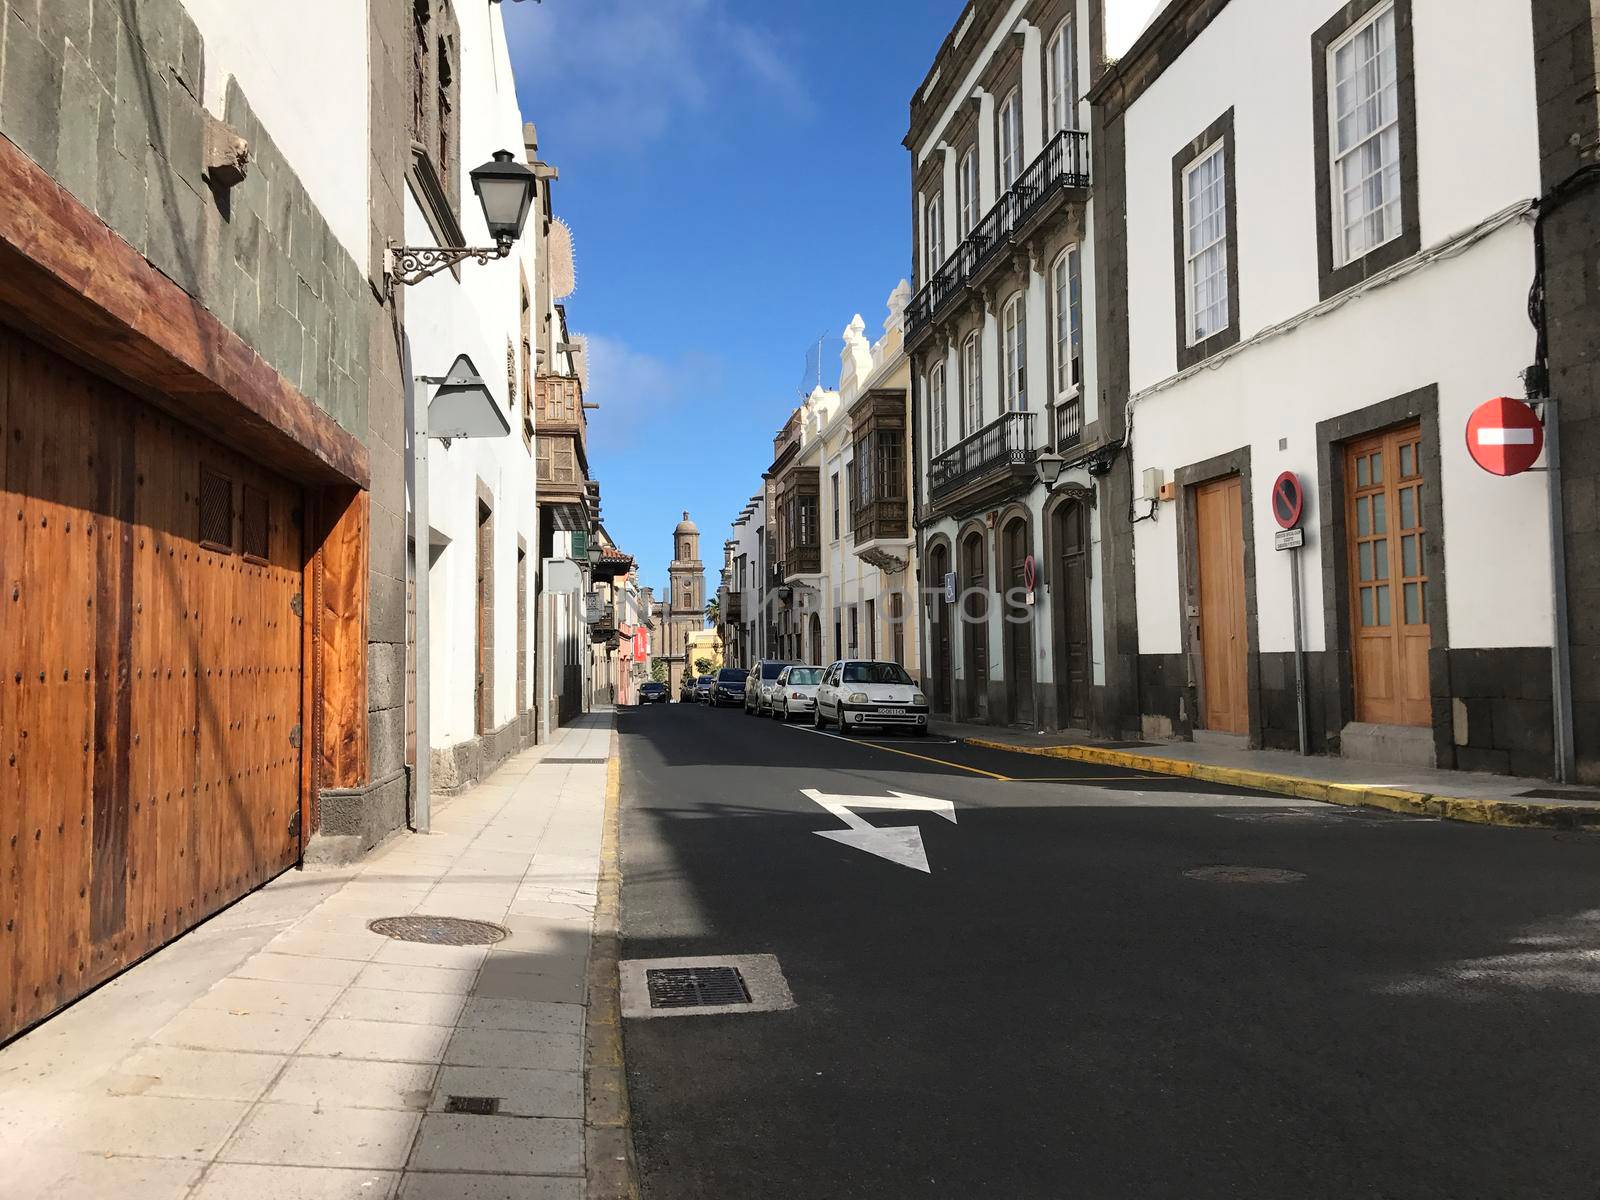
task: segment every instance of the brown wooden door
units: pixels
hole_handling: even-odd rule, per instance
[[[980,534],[973,534],[962,544],[962,630],[966,687],[965,716],[986,718],[988,714],[988,617],[991,601],[988,591],[984,537]]]
[[[1425,566],[1425,530],[1419,427],[1414,425],[1368,438],[1347,447],[1345,462],[1354,679],[1357,721],[1425,727],[1431,723],[1428,674],[1428,652],[1431,640],[1426,608],[1428,581]]]
[[[1203,683],[1202,727],[1212,730],[1242,734],[1248,732],[1246,599],[1243,558],[1242,485],[1238,475],[1200,485],[1196,490],[1196,511],[1198,562],[1199,625]]]
[[[0,1039],[30,1025],[293,864],[299,856],[302,539],[302,495],[297,488],[10,330],[0,327],[0,730]]]
[[[1086,726],[1088,721],[1089,695],[1092,683],[1089,617],[1089,534],[1086,505],[1073,500],[1057,510],[1057,542],[1059,553],[1055,601],[1061,608],[1059,619],[1060,641],[1056,666],[1063,693],[1060,702],[1061,711],[1072,726]]]
[[[476,545],[475,647],[475,709],[476,731],[480,735],[492,732],[493,714],[493,596],[492,591],[493,527],[492,510],[480,501],[478,507],[478,525]]]
[[[1028,526],[1023,520],[1015,520],[1006,527],[1002,540],[1007,597],[1004,607],[1005,627],[1006,671],[1011,702],[1011,722],[1021,725],[1035,725],[1035,710],[1032,625],[1033,607],[1014,603],[1027,595],[1026,562],[1029,552]]]
[[[935,657],[934,710],[943,713],[951,713],[951,673],[952,669],[951,626],[954,614],[946,598],[945,578],[949,571],[949,554],[943,545],[936,548],[931,558],[931,577],[928,586],[937,590],[933,602],[933,633],[936,649]]]

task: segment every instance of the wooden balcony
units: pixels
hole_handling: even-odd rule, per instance
[[[1035,477],[1033,462],[1039,451],[1033,429],[1033,413],[1010,411],[933,460],[930,470],[929,509],[933,515],[967,510],[1025,493],[1032,487]]]
[[[908,542],[910,538],[909,523],[909,503],[904,495],[896,497],[876,497],[864,504],[858,503],[855,511],[853,531],[857,552],[873,543],[885,541]]]
[[[782,567],[782,576],[785,582],[791,582],[803,576],[813,576],[821,574],[821,544],[791,546],[786,553]]]
[[[574,433],[548,433],[541,427],[536,439],[536,463],[537,495],[538,503],[588,506],[589,495],[586,458],[581,437]]]

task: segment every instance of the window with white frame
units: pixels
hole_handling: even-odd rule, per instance
[[[944,265],[943,229],[944,221],[942,193],[935,191],[928,201],[925,219],[925,242],[927,250],[927,261],[925,265],[925,279],[930,279]]]
[[[979,334],[975,331],[965,339],[961,356],[962,417],[961,433],[964,439],[982,427],[983,409],[981,370],[982,362]]]
[[[1000,189],[1003,193],[1012,186],[1020,173],[1022,165],[1022,131],[1020,93],[1016,88],[1003,101],[999,112],[998,123]]]
[[[1390,3],[1377,10],[1329,48],[1329,58],[1333,217],[1333,240],[1338,266],[1351,262],[1399,236],[1403,225],[1398,71],[1394,6]]]
[[[973,146],[967,150],[961,160],[958,172],[958,224],[960,237],[965,238],[977,224],[979,200],[979,168],[977,147]]]
[[[948,419],[944,364],[934,364],[928,376],[928,390],[930,402],[930,422],[931,450],[934,455],[942,453],[948,446]]]
[[[1023,411],[1026,407],[1025,375],[1026,371],[1026,310],[1024,293],[1019,292],[1004,306],[1002,318],[1002,360],[1004,410],[1009,411]]]
[[[1229,322],[1228,245],[1225,143],[1219,142],[1185,169],[1183,179],[1184,203],[1186,338],[1191,347],[1228,328]]]
[[[1078,395],[1082,381],[1082,300],[1080,247],[1073,245],[1064,250],[1054,263],[1051,273],[1054,333],[1054,390],[1057,401]]]
[[[1070,17],[1062,21],[1049,43],[1046,60],[1047,110],[1050,136],[1054,136],[1065,130],[1074,130],[1077,126],[1075,67],[1075,40],[1073,23]]]

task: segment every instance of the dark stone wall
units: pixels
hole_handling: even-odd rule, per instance
[[[1451,649],[1448,653],[1450,681],[1454,699],[1453,725],[1456,765],[1461,769],[1546,778],[1552,774],[1553,758],[1551,657],[1547,648]]]
[[[1543,223],[1550,393],[1558,399],[1563,479],[1564,531],[1578,776],[1587,783],[1600,783],[1600,503],[1600,265],[1595,248],[1600,245],[1600,187],[1591,186],[1549,213]],[[1595,65],[1600,58],[1600,0],[1532,0],[1542,185],[1546,194],[1583,167],[1600,162],[1600,82]]]

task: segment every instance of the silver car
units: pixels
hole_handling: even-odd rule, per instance
[[[772,660],[759,660],[751,669],[745,689],[744,706],[746,714],[761,715],[772,712],[772,699],[778,677],[790,663],[786,661]]]
[[[774,686],[770,706],[773,718],[786,722],[796,716],[810,716],[815,708],[817,688],[821,681],[825,668],[812,665],[793,665],[784,669],[779,675]]]

